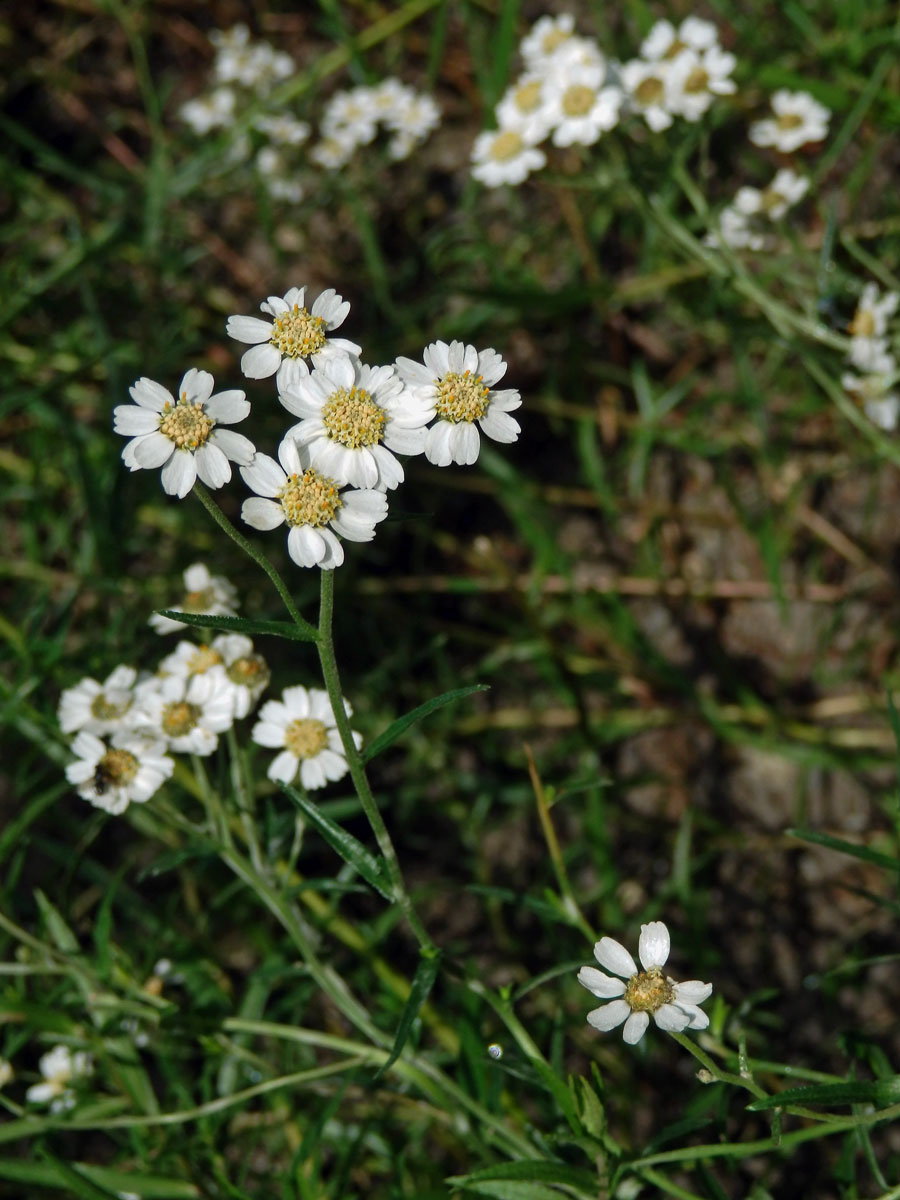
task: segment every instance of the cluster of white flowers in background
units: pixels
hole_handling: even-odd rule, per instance
[[[61,1113],[73,1107],[76,1101],[76,1094],[70,1084],[87,1077],[93,1073],[93,1064],[90,1054],[84,1051],[73,1052],[67,1045],[59,1044],[42,1056],[38,1065],[43,1082],[29,1086],[26,1092],[26,1101],[36,1104],[49,1104],[51,1113]]]
[[[622,64],[607,59],[597,42],[576,32],[572,14],[540,17],[519,46],[525,69],[505,93],[495,110],[496,129],[479,134],[472,151],[472,175],[486,185],[517,184],[546,164],[546,155],[539,145],[549,137],[554,146],[592,145],[629,113],[639,114],[654,132],[668,128],[676,117],[697,122],[718,95],[734,93],[736,87],[730,77],[737,60],[720,46],[714,25],[691,16],[677,29],[665,20],[656,23],[642,44],[640,57]]]
[[[117,666],[103,682],[87,677],[62,693],[57,713],[62,732],[75,735],[72,746],[75,759],[65,771],[81,798],[112,814],[122,814],[130,803],[146,803],[175,771],[174,753],[207,757],[216,750],[220,736],[253,711],[270,681],[269,667],[248,636],[222,633],[207,644],[182,640],[151,674],[127,665]],[[315,692],[314,710],[297,715],[306,723],[296,728],[287,723],[287,741],[273,742],[269,722],[259,738],[257,725],[250,736],[262,746],[282,745],[286,748],[270,769],[270,778],[288,781],[300,770],[304,787],[315,788],[342,777],[348,769],[326,694]],[[186,603],[176,611],[233,616],[237,601],[232,585],[222,578],[210,574],[205,564],[195,563],[185,571]],[[156,615],[151,622],[162,635],[184,627],[183,623]],[[292,754],[294,770],[289,774],[285,766],[285,754]],[[284,693],[286,701],[305,689],[293,688]],[[270,700],[264,711],[278,703]]]
[[[888,322],[897,310],[900,296],[897,292],[889,291],[882,295],[876,284],[868,283],[864,288],[849,327],[851,341],[848,362],[853,369],[842,376],[842,386],[861,403],[866,414],[873,423],[887,431],[894,431],[900,421],[900,397],[890,389],[897,379],[897,360],[889,347]]]
[[[274,200],[297,204],[308,191],[310,170],[323,169],[333,172],[349,164],[358,148],[372,143],[381,129],[387,134],[387,155],[393,162],[406,159],[440,123],[440,110],[433,98],[392,76],[375,85],[357,87],[336,92],[325,105],[319,125],[319,139],[306,151],[298,151],[311,139],[311,125],[287,110],[269,110],[252,120],[253,136],[237,138],[230,160],[240,162],[252,156],[258,177]],[[179,111],[182,119],[200,138],[215,129],[231,127],[242,111],[266,98],[274,85],[296,73],[293,58],[262,41],[252,41],[247,26],[240,24],[227,31],[213,31],[209,36],[216,50],[211,73],[214,85],[208,93],[184,103]]]
[[[766,232],[766,227],[779,220],[805,196],[809,188],[809,179],[796,173],[792,168],[780,168],[767,188],[762,189],[746,186],[741,187],[736,194],[734,200],[719,213],[718,227],[706,237],[707,244],[716,245],[723,243],[734,248],[764,249],[769,242]]]

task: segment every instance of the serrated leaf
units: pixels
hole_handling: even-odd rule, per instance
[[[316,804],[290,784],[282,784],[282,790],[300,808],[311,824],[325,839],[345,862],[349,863],[379,894],[389,901],[393,901],[394,897],[384,860],[374,855],[355,837],[323,814]]]
[[[857,844],[814,830],[787,829],[787,835],[846,854],[882,867],[896,873],[900,867],[898,860],[866,846]]]
[[[776,1095],[755,1101],[747,1106],[749,1111],[762,1111],[794,1105],[821,1104],[831,1106],[842,1106],[859,1103],[871,1103],[878,1107],[887,1106],[900,1100],[900,1075],[889,1079],[874,1081],[850,1081],[834,1084],[818,1084],[783,1090]]]
[[[477,692],[489,690],[489,685],[476,684],[449,691],[424,703],[395,721],[366,747],[362,752],[363,761],[367,762],[383,751],[401,736],[406,730],[432,713],[447,705]]]
[[[301,626],[291,622],[250,620],[238,617],[187,613],[176,610],[157,610],[159,614],[193,627],[217,630],[228,633],[240,633],[249,636],[273,636],[296,641],[318,641],[318,631],[314,626],[304,621]]]
[[[413,1024],[432,989],[438,973],[440,962],[440,952],[423,950],[417,970],[412,983],[410,993],[401,1016],[394,1042],[389,1056],[376,1073],[374,1079],[376,1080],[385,1073],[400,1055],[408,1037]]]
[[[47,931],[56,949],[66,954],[79,954],[80,946],[76,937],[57,909],[49,900],[40,888],[36,888],[34,892],[35,898]]]

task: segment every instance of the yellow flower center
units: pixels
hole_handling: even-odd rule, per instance
[[[562,102],[562,109],[566,116],[577,117],[586,115],[595,104],[596,94],[594,90],[584,85],[573,85],[566,90]]]
[[[789,130],[801,127],[804,123],[804,119],[801,115],[794,113],[786,113],[779,116],[777,120],[777,125],[780,130]]]
[[[519,134],[512,130],[505,130],[496,137],[491,144],[489,154],[494,161],[506,161],[516,157],[523,148],[523,140]]]
[[[325,725],[320,720],[309,718],[294,719],[285,729],[285,745],[288,750],[299,759],[313,758],[327,746],[327,734]]]
[[[207,613],[214,605],[216,601],[214,588],[210,587],[202,590],[186,592],[178,608],[182,611],[186,612]]]
[[[205,645],[199,645],[188,661],[188,675],[201,675],[209,670],[214,666],[223,663],[222,655],[218,652]]]
[[[709,74],[702,66],[695,66],[691,71],[687,77],[684,84],[684,91],[688,94],[697,94],[707,91],[709,80]]]
[[[539,107],[542,91],[541,81],[534,80],[517,88],[514,93],[514,104],[522,113],[530,113]]]
[[[173,442],[177,448],[195,451],[207,441],[215,425],[214,420],[205,413],[201,403],[190,404],[182,393],[181,399],[174,405],[166,402],[161,415],[159,431]]]
[[[658,103],[663,98],[665,90],[664,84],[659,78],[651,76],[643,80],[635,89],[634,96],[641,105],[649,107]]]
[[[325,323],[323,318],[314,316],[305,308],[296,304],[289,311],[275,318],[272,335],[269,341],[284,355],[291,358],[308,357],[318,352],[325,345],[326,339],[324,329]]]
[[[626,986],[624,997],[632,1011],[654,1013],[663,1005],[671,1002],[676,998],[673,984],[663,976],[660,968],[654,967],[648,971],[633,975]]]
[[[164,705],[161,722],[162,731],[169,737],[175,738],[184,736],[191,732],[197,725],[201,712],[200,707],[186,701],[177,701]]]
[[[675,37],[663,56],[664,60],[674,60],[683,50],[687,49],[686,43]]]
[[[264,660],[259,655],[249,655],[233,661],[226,669],[226,674],[230,681],[240,686],[245,686],[252,689],[264,686],[269,677],[268,667]]]
[[[310,525],[318,528],[331,521],[342,504],[339,494],[339,484],[309,467],[302,475],[294,474],[289,476],[279,495],[287,523],[292,526]]]
[[[93,779],[94,787],[98,795],[104,794],[109,788],[125,786],[133,781],[137,774],[139,767],[138,759],[131,753],[122,749],[110,749],[98,762]]]
[[[439,417],[454,423],[465,421],[470,422],[480,419],[487,409],[489,401],[489,388],[485,386],[481,375],[474,375],[467,369],[462,373],[449,372],[437,383],[436,411]]]
[[[550,55],[562,44],[570,38],[571,34],[565,32],[559,29],[553,29],[546,34],[542,40],[542,49],[544,54]]]
[[[322,410],[322,420],[332,440],[347,448],[356,449],[377,444],[383,440],[387,414],[365,389],[354,387],[348,389],[341,387],[332,394]]]
[[[92,702],[90,708],[91,715],[98,720],[105,721],[117,720],[126,714],[131,706],[131,699],[129,698],[118,704],[111,702],[101,691]]]
[[[868,310],[857,310],[849,329],[850,333],[856,337],[870,338],[874,336],[876,332],[876,323],[874,314]]]

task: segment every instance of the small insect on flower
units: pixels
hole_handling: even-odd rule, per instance
[[[606,936],[595,944],[594,953],[599,964],[620,978],[614,978],[590,966],[582,967],[578,974],[578,981],[596,996],[610,1002],[590,1012],[586,1020],[598,1030],[609,1031],[624,1022],[623,1038],[626,1043],[635,1044],[642,1038],[652,1016],[658,1027],[668,1032],[680,1032],[686,1029],[706,1029],[709,1024],[709,1017],[698,1007],[712,993],[712,984],[694,980],[678,983],[663,974],[662,969],[669,956],[670,938],[666,925],[661,920],[640,926],[639,957],[644,970],[639,972],[632,956],[620,943]]]

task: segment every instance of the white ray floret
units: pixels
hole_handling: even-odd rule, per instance
[[[269,530],[286,523],[288,527],[288,553],[298,566],[334,569],[344,561],[344,551],[338,536],[360,542],[372,540],[376,524],[387,516],[387,504],[384,492],[372,489],[340,489],[340,484],[311,467],[307,451],[286,437],[278,448],[278,462],[258,452],[251,466],[241,469],[242,476],[256,496],[244,501],[241,512],[242,520],[256,529]]]
[[[243,391],[233,389],[212,395],[214,380],[210,373],[192,367],[182,378],[177,400],[163,385],[143,376],[129,390],[135,404],[117,406],[114,412],[114,431],[130,438],[122,453],[123,462],[131,470],[162,468],[161,477],[163,488],[168,494],[183,498],[192,488],[198,478],[210,488],[218,489],[231,479],[231,461],[242,465],[251,461],[255,448],[249,439],[231,430],[219,428],[242,421],[251,411]]]
[[[103,735],[127,727],[133,704],[133,690],[137,674],[136,668],[121,664],[101,683],[87,676],[73,687],[62,691],[58,712],[58,718],[61,730],[68,734],[84,729],[96,735]]]
[[[64,1112],[75,1104],[75,1092],[68,1086],[72,1081],[89,1076],[93,1071],[91,1055],[84,1051],[72,1052],[67,1045],[58,1045],[41,1057],[38,1066],[44,1082],[28,1087],[25,1098],[27,1102],[44,1104],[49,1103],[51,1113]]]
[[[212,576],[205,564],[195,562],[183,572],[184,594],[178,602],[170,606],[172,610],[176,610],[191,614],[236,616],[238,607],[237,592],[231,583],[222,576]],[[154,613],[149,617],[149,624],[158,634],[166,634],[187,628],[185,623]]]
[[[789,153],[806,144],[822,141],[827,135],[831,112],[807,93],[780,89],[772,95],[771,106],[774,115],[751,125],[748,138],[755,144],[764,147],[770,146],[783,153]]]
[[[480,448],[479,429],[490,438],[501,443],[512,443],[519,437],[520,425],[509,414],[521,405],[520,393],[515,389],[493,390],[506,372],[508,366],[494,349],[478,351],[474,346],[455,341],[448,344],[439,340],[425,348],[422,363],[402,357],[397,360],[397,370],[409,389],[434,410],[437,420],[428,430],[425,445],[425,457],[435,465],[446,466],[451,464],[470,465],[477,460]]]
[[[841,380],[842,387],[861,404],[866,416],[878,427],[886,432],[894,432],[900,423],[900,398],[896,393],[891,391],[890,375],[895,372],[896,366],[892,359],[892,368],[890,374],[870,374],[859,376],[849,373],[843,373]]]
[[[652,1016],[657,1026],[668,1032],[680,1032],[687,1029],[706,1029],[710,1023],[708,1017],[698,1006],[712,993],[712,985],[695,980],[678,983],[663,974],[662,969],[669,956],[670,940],[666,925],[661,920],[640,926],[639,957],[643,971],[639,971],[630,953],[617,941],[606,936],[594,945],[594,955],[605,971],[589,966],[580,968],[577,979],[594,995],[609,1002],[587,1014],[587,1021],[598,1030],[608,1031],[624,1023],[623,1038],[626,1043],[635,1044],[642,1038]]]
[[[251,733],[252,740],[262,746],[280,751],[268,768],[267,776],[275,782],[291,783],[299,775],[302,786],[308,790],[315,790],[343,777],[349,769],[332,707],[326,690],[294,686],[284,690],[281,700],[267,701],[260,710],[259,719]],[[361,736],[355,731],[352,735],[357,748],[362,744]],[[344,706],[348,717],[353,712],[345,699]]]
[[[174,761],[167,756],[164,741],[132,730],[118,731],[108,744],[92,733],[82,730],[73,741],[72,749],[78,758],[66,767],[66,777],[83,799],[112,814],[123,813],[130,803],[145,803],[174,771]]]
[[[260,309],[271,316],[271,322],[257,317],[234,315],[228,318],[226,329],[227,335],[252,347],[242,355],[241,368],[246,378],[261,379],[275,375],[279,389],[298,376],[309,374],[308,360],[318,367],[337,351],[358,356],[361,347],[345,339],[327,336],[342,325],[350,309],[350,304],[332,289],[327,289],[320,294],[310,308],[305,307],[305,288],[292,287],[283,297],[271,296],[260,304]]]
[[[685,49],[701,54],[717,45],[719,32],[714,24],[696,17],[687,17],[677,28],[665,18],[655,23],[640,46],[640,57],[648,61],[675,60]]]
[[[366,489],[388,490],[397,486],[404,478],[403,469],[394,454],[414,455],[424,451],[426,436],[425,426],[434,415],[434,408],[407,391],[393,366],[369,367],[350,355],[341,354],[280,390],[279,399],[288,411],[302,419],[285,434],[307,450],[310,465],[336,482]]]

